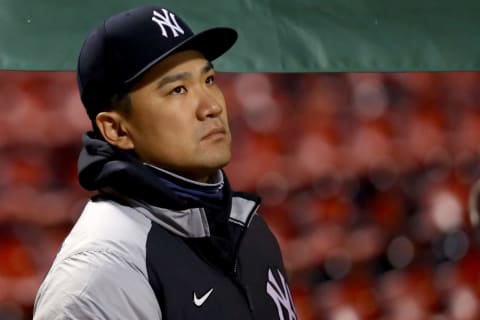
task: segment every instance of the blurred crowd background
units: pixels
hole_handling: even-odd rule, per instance
[[[266,219],[281,245],[299,318],[303,320],[358,320],[363,319],[400,320],[480,320],[480,255],[468,210],[469,192],[480,175],[480,73],[324,73],[320,74],[221,74],[216,77],[227,99],[233,136],[233,158],[226,170],[234,189],[258,193],[263,199],[260,214]],[[0,320],[31,319],[35,294],[57,251],[91,194],[81,189],[77,181],[76,161],[80,148],[80,136],[91,127],[78,97],[74,73],[13,72],[0,71],[0,264]]]

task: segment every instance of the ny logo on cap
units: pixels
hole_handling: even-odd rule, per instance
[[[184,30],[179,26],[173,13],[169,12],[165,9],[162,9],[163,16],[161,13],[160,13],[154,10],[153,13],[152,21],[156,22],[159,26],[161,28],[162,34],[165,38],[169,38],[165,28],[166,27],[170,28],[171,32],[172,32],[174,37],[178,37],[180,32],[180,34],[184,34]]]

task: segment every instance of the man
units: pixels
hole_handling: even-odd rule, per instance
[[[82,100],[95,129],[83,137],[84,146],[79,159],[79,181],[87,190],[98,190],[98,194],[91,199],[60,250],[37,295],[33,319],[296,319],[277,242],[258,214],[259,199],[250,195],[232,192],[222,168],[229,162],[231,139],[225,102],[222,93],[215,83],[215,73],[211,62],[230,48],[236,40],[237,33],[231,28],[215,28],[196,34],[173,12],[162,7],[146,6],[120,13],[108,19],[94,30],[83,44],[78,61],[78,82]]]

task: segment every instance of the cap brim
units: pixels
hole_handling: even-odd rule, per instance
[[[207,60],[212,61],[219,57],[231,48],[236,41],[237,37],[237,32],[231,28],[218,27],[206,30],[202,32],[193,35],[153,60],[147,64],[139,71],[134,75],[125,81],[124,84],[130,84],[136,80],[157,63],[171,55],[178,52],[188,50],[195,50],[201,52]]]

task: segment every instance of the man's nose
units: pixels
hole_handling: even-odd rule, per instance
[[[204,120],[208,118],[218,117],[223,111],[223,107],[221,103],[217,97],[210,93],[206,92],[202,92],[199,98],[199,104],[197,110],[197,115],[200,120]]]

